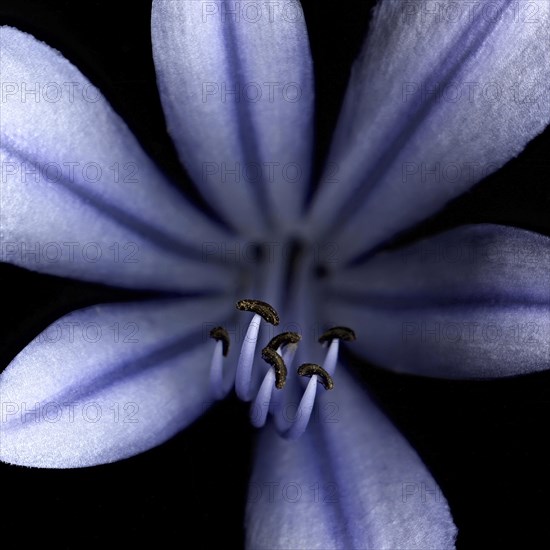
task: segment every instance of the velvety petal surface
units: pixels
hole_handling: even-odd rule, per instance
[[[299,1],[291,0],[283,3],[215,1],[210,2],[154,0],[152,16],[152,40],[159,87],[169,130],[176,144],[181,159],[201,192],[230,224],[248,234],[256,234],[266,227],[297,220],[309,179],[312,140],[313,78],[312,65],[304,17]]]
[[[203,243],[224,241],[225,235],[185,201],[179,192],[171,186],[142,150],[132,134],[95,87],[58,52],[30,35],[9,27],[0,27],[2,93],[0,154],[2,186],[0,209],[2,246],[0,260],[42,272],[129,287],[164,289],[192,289],[223,286],[226,282],[225,270],[202,260]]]
[[[380,253],[360,267],[339,272],[326,289],[327,296],[325,313],[332,323],[352,326],[357,334],[355,348],[367,359],[380,366],[403,372],[449,378],[481,378],[507,376],[538,371],[550,368],[550,238],[524,230],[494,225],[474,225],[457,228],[402,249]]]
[[[453,549],[456,532],[445,498],[433,478],[409,444],[373,402],[365,391],[356,385],[349,374],[338,369],[334,389],[322,396],[313,422],[302,437],[295,441],[284,440],[271,428],[265,429],[260,435],[255,466],[251,478],[246,515],[247,547],[251,549],[393,549]]]
[[[545,0],[488,2],[414,1],[382,0],[375,9],[363,52],[354,66],[330,157],[330,172],[315,199],[311,218],[313,230],[322,231],[338,242],[344,257],[355,256],[372,248],[429,216],[516,156],[550,122],[550,3]]]
[[[89,466],[118,460],[137,454],[162,443],[197,418],[210,405],[209,368],[214,344],[203,324],[222,324],[231,312],[226,301],[200,300],[170,300],[137,304],[102,305],[77,311],[60,319],[35,339],[20,353],[0,376],[0,459],[6,462],[36,467],[65,468]]]

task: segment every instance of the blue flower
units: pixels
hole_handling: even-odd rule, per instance
[[[221,359],[222,344],[205,337],[205,327],[224,326],[235,331],[228,358],[221,361],[227,381],[232,374],[244,383],[236,392],[247,400],[257,372],[265,373],[270,385],[252,410],[253,422],[263,424],[264,401],[286,399],[261,432],[251,489],[272,482],[336,488],[328,498],[249,498],[246,521],[249,547],[371,547],[440,548],[453,546],[455,531],[445,499],[414,499],[415,488],[437,486],[417,455],[349,374],[324,355],[314,336],[334,325],[351,326],[358,335],[355,350],[374,363],[403,372],[454,378],[508,376],[548,368],[550,242],[540,235],[501,226],[482,225],[459,228],[397,251],[382,250],[392,237],[424,219],[519,153],[549,122],[550,45],[539,37],[548,22],[548,4],[538,1],[538,23],[519,19],[510,1],[497,13],[473,13],[450,22],[424,15],[421,2],[384,2],[377,7],[365,48],[354,69],[324,177],[314,192],[310,187],[313,75],[304,21],[296,1],[254,22],[227,14],[227,2],[154,2],[152,36],[160,91],[169,128],[181,158],[213,212],[205,214],[175,191],[141,150],[132,135],[88,81],[58,53],[15,29],[2,27],[2,210],[3,260],[38,271],[126,287],[167,292],[173,297],[136,304],[103,305],[70,313],[23,350],[0,377],[2,461],[52,468],[82,467],[118,460],[157,446],[194,420],[215,395],[227,393],[222,374],[210,365]],[[238,363],[239,343],[251,350],[240,323],[249,313],[235,313],[235,300],[254,297],[272,303],[280,313],[281,327],[302,333],[295,362],[317,362],[332,372],[335,389],[325,392],[312,376],[307,392],[316,393],[317,413],[296,441],[281,437],[306,417],[306,407],[295,423],[280,411],[299,402],[300,380],[290,368],[284,390],[273,389],[274,373],[257,356],[253,374],[243,376],[251,360]],[[23,85],[38,85],[42,101],[24,101]],[[118,403],[126,423],[101,414]],[[517,337],[500,338],[503,327],[518,327]],[[47,250],[62,250],[59,261],[48,261]],[[251,243],[259,244],[259,257],[250,257]],[[263,343],[273,335],[264,324]],[[293,353],[283,354],[290,367]]]

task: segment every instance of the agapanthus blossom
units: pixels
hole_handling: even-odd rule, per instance
[[[298,1],[290,0],[283,9],[252,20],[236,16],[230,1],[155,1],[152,7],[153,52],[167,125],[182,162],[211,209],[204,213],[171,186],[95,88],[59,53],[14,28],[0,30],[3,101],[1,127],[3,261],[49,273],[118,286],[163,292],[164,298],[140,303],[98,305],[61,318],[61,336],[52,340],[48,332],[30,343],[0,376],[2,406],[0,459],[10,463],[49,468],[85,467],[120,460],[159,445],[197,418],[209,402],[224,396],[234,385],[239,398],[253,402],[251,418],[261,429],[251,488],[272,482],[337,488],[337,498],[250,498],[245,519],[249,548],[450,548],[456,532],[445,499],[423,500],[404,498],[404,482],[437,486],[415,452],[337,359],[339,341],[355,332],[354,350],[376,364],[398,371],[452,378],[484,378],[533,372],[549,367],[550,240],[537,234],[502,226],[480,225],[458,228],[400,250],[383,250],[391,238],[431,215],[519,153],[549,123],[550,44],[539,37],[550,21],[550,5],[536,0],[537,21],[524,18],[508,0],[497,10],[468,11],[451,20],[426,15],[424,2],[381,1],[375,10],[366,44],[354,68],[324,175],[312,194],[313,72],[305,24]],[[134,403],[140,422],[90,421],[90,402],[106,410],[114,403]],[[113,242],[135,245],[140,261],[114,261],[106,254],[74,254],[80,243],[96,243],[99,251],[109,250]],[[139,338],[129,346],[73,328],[91,326],[105,332],[133,324],[139,328]],[[57,262],[40,261],[20,252],[36,243],[57,243],[72,250]],[[530,336],[495,341],[482,331],[495,326],[537,327]],[[258,255],[230,263],[220,250],[246,247],[254,242]],[[18,93],[29,81],[43,87],[47,100],[29,103]],[[140,179],[130,192],[114,175],[119,167],[135,169]],[[461,250],[458,262],[425,260],[432,250]],[[295,335],[278,341],[269,323]],[[527,248],[536,252],[527,262],[516,252]],[[468,338],[457,338],[454,329],[468,326]],[[222,354],[226,332],[231,336],[227,358]],[[430,178],[431,172],[446,169],[446,179]],[[499,83],[500,95],[480,83]],[[338,423],[325,415],[336,405]],[[217,342],[209,338],[204,326],[213,327]]]

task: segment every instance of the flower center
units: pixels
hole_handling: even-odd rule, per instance
[[[333,379],[336,367],[340,340],[351,340],[356,338],[350,329],[339,327],[328,330],[318,325],[317,307],[322,302],[318,295],[320,250],[301,239],[271,235],[270,240],[253,247],[256,252],[252,260],[249,255],[241,258],[240,266],[243,274],[243,284],[238,293],[261,298],[240,300],[236,303],[235,322],[225,327],[217,327],[210,332],[215,344],[211,364],[210,380],[212,397],[222,400],[233,387],[239,399],[251,403],[250,420],[255,427],[262,427],[270,420],[282,436],[292,440],[303,434],[312,417],[315,404],[336,385]]]
[[[300,393],[297,378],[286,380],[292,371],[297,349],[302,337],[298,332],[281,332],[272,337],[260,353],[264,363],[263,368],[257,364],[256,350],[262,321],[273,326],[279,325],[280,319],[276,310],[269,303],[257,300],[248,299],[238,301],[236,305],[238,310],[253,315],[243,340],[233,379],[236,394],[241,400],[252,403],[250,415],[251,423],[258,428],[265,425],[269,415],[273,417],[275,426],[280,435],[288,439],[296,439],[304,433],[310,421],[317,394],[318,383],[322,384],[327,391],[334,388],[333,376],[336,368],[340,340],[350,341],[355,339],[355,334],[351,329],[344,327],[333,327],[321,335],[317,342],[327,345],[328,349],[322,366],[315,363],[305,363],[299,366],[296,373],[300,377],[310,377],[298,402],[292,400]],[[216,342],[211,364],[211,386],[214,397],[223,398],[229,389],[224,382],[224,358],[227,354],[230,344],[228,331],[222,327],[216,327],[209,333]],[[288,415],[289,406],[296,406],[296,412],[292,416]]]

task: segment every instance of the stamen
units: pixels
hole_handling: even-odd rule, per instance
[[[330,376],[334,376],[335,371],[338,359],[339,348],[340,340],[336,338],[330,342],[323,364],[325,370]]]
[[[286,382],[287,373],[287,369],[283,359],[278,353],[269,347],[265,347],[262,351],[262,359],[272,366],[275,372],[275,387],[278,389],[282,389]]]
[[[273,369],[268,369],[268,370],[263,380],[257,395],[253,402],[250,411],[250,417],[252,425],[257,428],[263,427],[266,423],[267,415],[269,411],[272,398],[274,384],[276,379],[276,377]]]
[[[223,399],[226,393],[224,390],[223,371],[223,359],[222,355],[223,343],[221,340],[217,340],[211,362],[210,369],[210,388],[215,399]]]
[[[214,328],[210,332],[210,337],[215,339],[217,341],[222,341],[223,345],[223,357],[227,357],[229,349],[230,344],[230,340],[229,335],[227,331],[224,327],[219,326]]]
[[[267,345],[266,347],[271,349],[276,352],[278,349],[290,344],[296,344],[301,341],[301,337],[298,333],[292,332],[283,332],[273,337]]]
[[[355,332],[351,329],[347,327],[336,326],[328,330],[319,337],[318,342],[320,343],[329,342],[334,339],[337,339],[345,341],[355,341],[356,337]]]
[[[325,370],[330,376],[334,376],[335,369],[337,364],[339,347],[340,340],[349,341],[353,341],[357,339],[355,333],[351,328],[338,326],[328,330],[323,334],[321,336],[318,341],[322,344],[329,341],[329,346],[325,360],[323,363]]]
[[[319,365],[311,363],[305,363],[300,366],[297,371],[298,375],[312,377],[313,375],[317,375],[326,390],[332,390],[334,387],[334,383],[331,376],[329,374],[324,368]]]
[[[287,429],[283,406],[285,392],[277,391],[273,391],[271,397],[269,412],[273,415],[276,427],[280,434]],[[293,366],[297,348],[296,346],[287,346],[281,353],[287,369],[292,369]],[[269,369],[270,372],[273,372],[273,369]]]
[[[279,325],[279,316],[276,310],[268,303],[258,300],[248,299],[244,299],[237,302],[236,308],[242,311],[249,311],[260,315],[266,322],[275,326]]]
[[[245,401],[250,401],[251,397],[250,389],[252,380],[252,369],[258,336],[261,322],[261,318],[259,314],[255,314],[251,321],[241,347],[241,351],[239,357],[236,371],[235,384],[235,390],[239,399]]]
[[[299,438],[305,431],[309,423],[315,402],[317,387],[317,376],[313,375],[300,401],[296,414],[296,418],[288,429],[280,432],[281,436],[289,440],[294,440]]]

